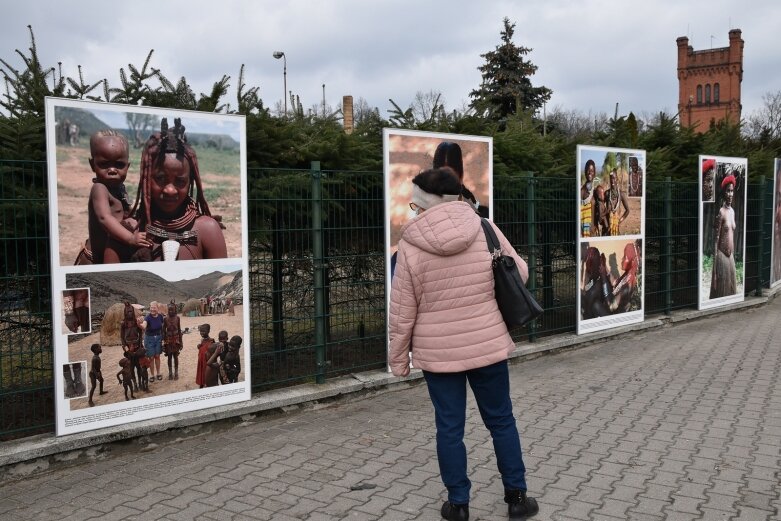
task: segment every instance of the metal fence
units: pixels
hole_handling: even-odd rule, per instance
[[[307,382],[321,383],[332,376],[384,367],[386,363],[384,205],[382,172],[321,171],[316,162],[310,170],[249,169],[248,176],[250,325],[253,391],[260,391]],[[45,162],[0,161],[0,420],[0,440],[53,430],[54,420],[49,261]],[[494,178],[494,219],[533,269],[529,284],[547,311],[538,321],[515,333],[516,341],[574,331],[577,293],[574,182],[569,178],[535,177],[531,172]],[[645,261],[645,310],[648,315],[697,306],[698,214],[697,183],[666,180],[647,182]],[[745,280],[746,295],[768,285],[772,215],[772,179],[760,178],[748,187]]]

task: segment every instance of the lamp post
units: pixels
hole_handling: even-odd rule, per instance
[[[283,98],[285,111],[285,115],[287,118],[287,98],[286,75],[286,56],[284,52],[280,51],[275,51],[272,56],[276,59],[283,58],[283,81],[284,85]]]

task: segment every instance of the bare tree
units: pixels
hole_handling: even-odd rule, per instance
[[[606,130],[609,118],[606,113],[593,114],[590,110],[587,114],[576,109],[568,110],[558,105],[548,113],[547,120],[548,126],[566,136],[573,137]]]
[[[433,90],[427,92],[417,91],[410,108],[411,108],[416,121],[433,121],[444,116],[444,104],[441,92]]]
[[[353,111],[354,125],[358,125],[363,122],[367,121],[371,117],[377,117],[379,113],[379,109],[375,107],[371,107],[366,99],[360,96],[353,104]]]
[[[752,113],[748,118],[746,123],[745,130],[751,139],[762,139],[771,140],[781,138],[781,91],[771,92],[765,93],[762,98],[764,103],[763,107]]]
[[[142,147],[146,138],[154,128],[159,128],[159,117],[150,114],[128,113],[126,115],[126,119],[131,135],[133,145],[136,149]]]

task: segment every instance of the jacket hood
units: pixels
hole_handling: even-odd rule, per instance
[[[475,212],[472,206],[462,200],[439,204],[405,223],[401,230],[402,239],[427,252],[443,256],[447,256],[462,252],[472,244],[481,230],[481,219]]]

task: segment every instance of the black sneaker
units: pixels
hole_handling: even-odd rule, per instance
[[[518,490],[505,490],[505,501],[508,505],[508,514],[510,519],[523,519],[534,516],[539,510],[539,509],[536,499],[527,496],[526,491]]]
[[[441,513],[442,518],[448,521],[469,521],[469,508],[468,504],[454,504],[447,501],[442,504]]]

